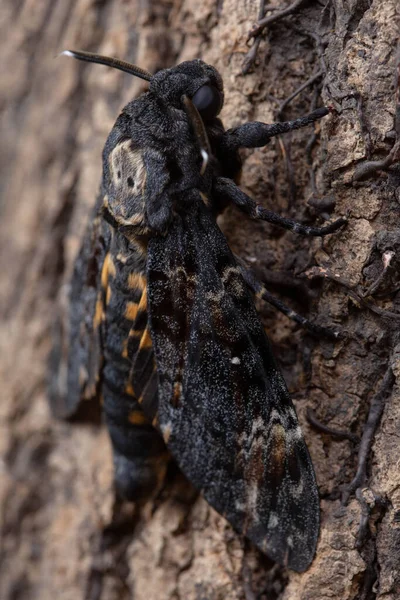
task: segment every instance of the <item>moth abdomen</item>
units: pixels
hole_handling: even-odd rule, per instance
[[[119,495],[127,500],[142,502],[158,490],[163,481],[169,457],[162,438],[152,425],[151,418],[145,415],[142,406],[142,390],[140,386],[133,387],[132,374],[134,369],[144,369],[149,377],[155,369],[150,338],[147,327],[147,286],[145,274],[140,266],[143,260],[141,251],[130,245],[118,231],[112,232],[110,248],[104,259],[101,274],[101,290],[98,296],[94,318],[96,326],[100,328],[103,342],[103,366],[101,376],[101,388],[103,409],[112,444],[115,473],[115,484]]]
[[[127,500],[138,502],[145,501],[160,488],[163,482],[169,458],[169,454],[161,437],[144,414],[138,400],[133,396],[113,390],[109,384],[103,383],[103,409],[113,448],[113,458],[115,470],[115,484],[119,494]]]

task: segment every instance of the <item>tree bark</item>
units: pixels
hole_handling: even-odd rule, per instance
[[[396,77],[400,8],[397,0],[331,0],[303,3],[293,13],[269,25],[261,35],[256,61],[248,74],[242,74],[247,34],[258,18],[257,0],[157,0],[70,0],[3,0],[1,24],[2,192],[0,232],[1,353],[0,362],[3,397],[0,411],[1,487],[0,597],[5,600],[62,600],[167,599],[394,600],[400,597],[400,476],[399,464],[400,372],[399,320],[376,313],[355,299],[344,285],[324,278],[306,281],[299,276],[316,266],[346,282],[360,297],[382,273],[384,252],[394,252],[390,265],[368,304],[400,314],[399,275],[400,237],[400,172],[395,160],[387,169],[366,168],[365,162],[385,159],[395,143]],[[146,88],[142,81],[100,66],[81,64],[56,55],[66,48],[88,50],[124,58],[152,72],[198,56],[216,67],[223,77],[225,88],[224,122],[227,128],[252,120],[270,122],[295,118],[324,103],[336,110],[316,126],[273,141],[265,148],[244,152],[243,189],[266,207],[306,223],[349,214],[347,229],[322,239],[304,239],[266,224],[245,221],[235,209],[228,209],[220,223],[234,252],[243,257],[281,298],[314,321],[345,333],[337,342],[314,338],[268,307],[258,306],[291,392],[314,463],[321,496],[322,527],[316,557],[309,571],[300,575],[276,566],[235,533],[177,473],[160,498],[135,521],[131,506],[115,505],[110,447],[105,426],[56,422],[49,414],[46,393],[47,361],[59,290],[69,279],[101,177],[101,148],[121,108]],[[394,371],[394,385],[384,392],[385,404],[368,463],[367,480],[360,485],[361,504],[352,492],[347,504],[341,504],[341,493],[357,471],[357,444],[311,428],[305,417],[309,407],[325,425],[360,436],[389,367]],[[313,81],[279,112],[280,104],[309,79]],[[368,525],[360,544],[355,543],[368,508]],[[289,270],[294,283],[286,284]]]

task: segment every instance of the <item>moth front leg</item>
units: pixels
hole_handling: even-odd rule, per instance
[[[259,122],[250,122],[229,130],[225,132],[221,141],[222,148],[225,148],[230,151],[236,150],[243,147],[249,148],[253,148],[265,146],[269,142],[272,137],[294,130],[308,126],[318,120],[329,114],[330,110],[326,107],[322,107],[317,109],[310,114],[292,121],[282,122],[270,124]]]

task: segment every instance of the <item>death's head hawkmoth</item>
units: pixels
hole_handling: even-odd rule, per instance
[[[128,63],[83,52],[66,52],[76,58],[115,67],[149,81],[149,90],[124,108],[109,136],[103,152],[103,177],[101,191],[90,226],[76,264],[69,292],[69,318],[59,323],[52,358],[51,404],[56,415],[71,417],[91,400],[101,399],[113,446],[117,493],[131,501],[145,501],[161,484],[170,455],[212,506],[272,559],[297,571],[304,571],[313,560],[319,531],[319,499],[313,468],[292,403],[255,308],[253,296],[260,288],[232,252],[215,219],[232,202],[253,219],[263,219],[304,235],[322,235],[335,231],[346,221],[342,218],[324,227],[308,227],[270,212],[257,205],[234,184],[241,167],[238,148],[265,146],[273,135],[311,124],[329,112],[324,107],[296,121],[271,125],[254,122],[226,131],[218,116],[223,103],[223,81],[215,69],[198,59],[158,72],[154,76]]]

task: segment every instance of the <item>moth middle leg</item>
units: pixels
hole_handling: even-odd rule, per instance
[[[347,218],[341,217],[328,225],[321,227],[306,226],[294,220],[279,215],[262,207],[246,194],[229,178],[220,177],[215,180],[214,191],[215,195],[227,203],[231,202],[251,218],[255,220],[263,220],[298,234],[305,236],[323,236],[334,232],[343,226],[347,223]]]

